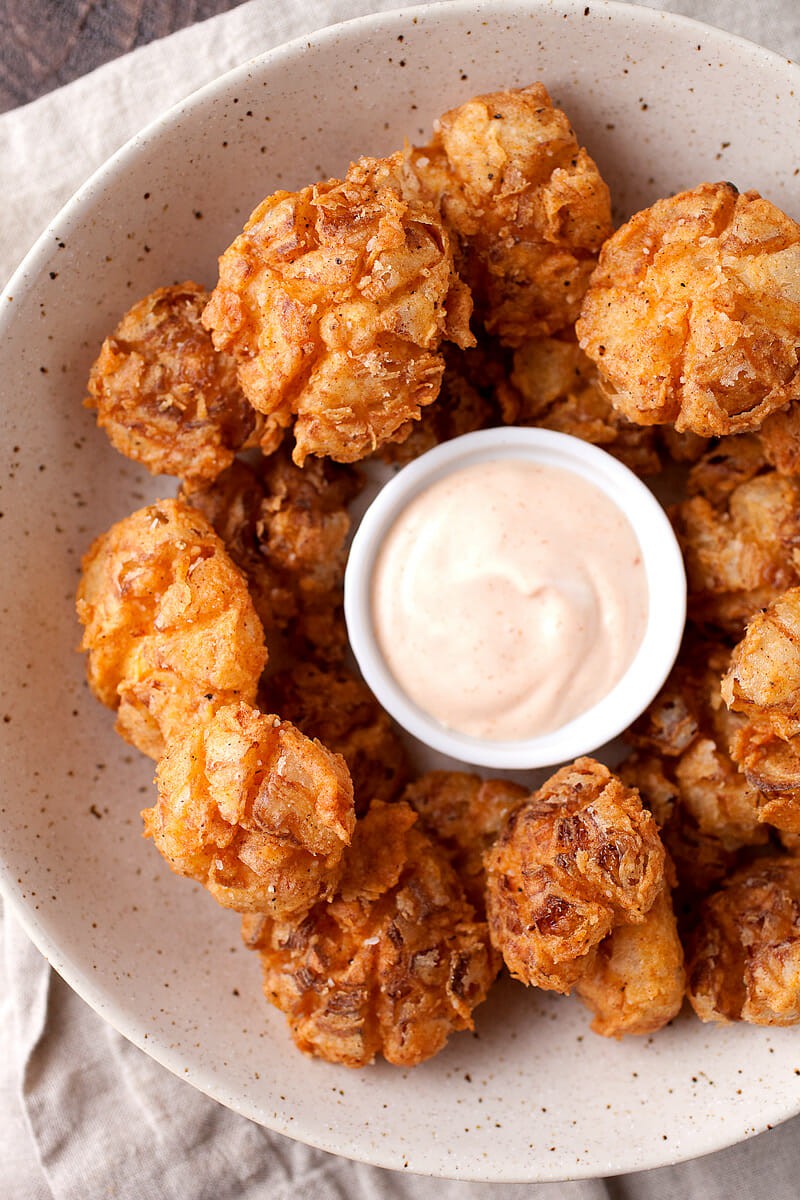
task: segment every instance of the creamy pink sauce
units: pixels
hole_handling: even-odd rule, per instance
[[[613,688],[632,661],[645,631],[649,595],[639,544],[627,517],[601,490],[572,472],[513,458],[464,467],[420,493],[399,516],[380,549],[373,577],[372,609],[378,643],[398,684],[421,708],[449,729],[491,740],[525,739],[555,730],[590,708]]]

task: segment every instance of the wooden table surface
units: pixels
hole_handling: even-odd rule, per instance
[[[87,73],[102,64],[134,48],[188,25],[237,6],[242,0],[0,0],[0,112],[16,107]]]

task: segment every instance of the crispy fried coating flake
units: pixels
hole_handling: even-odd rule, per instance
[[[722,687],[723,699],[734,712],[744,714],[731,739],[731,753],[746,778],[764,796],[766,820],[785,832],[800,833],[800,586],[787,591],[751,619],[744,637],[735,648]]]
[[[284,435],[281,423],[257,413],[246,399],[237,380],[235,359],[225,353],[217,353],[200,317],[210,295],[196,283],[188,282],[156,290],[132,307],[105,341],[90,373],[86,406],[97,411],[97,423],[105,430],[116,449],[156,474],[163,473],[180,476],[190,488],[215,479],[232,461],[237,450],[262,443],[269,453]]]
[[[767,462],[759,434],[746,434],[718,439],[710,447],[694,464],[687,475],[686,490],[689,497],[701,496],[717,510],[723,510],[724,506],[736,489],[764,472]]]
[[[694,464],[705,454],[709,447],[710,439],[698,435],[689,431],[678,434],[672,426],[660,426],[655,429],[658,445],[666,459],[683,464]]]
[[[674,506],[671,516],[684,556],[688,581],[690,617],[699,624],[738,634],[754,612],[800,581],[800,481],[769,471],[736,484],[718,507],[699,494]],[[721,480],[710,478],[704,471],[706,485],[719,494]]]
[[[498,344],[484,338],[474,347],[463,350],[447,343],[442,349],[445,366],[440,393],[436,401],[423,409],[420,419],[412,424],[409,435],[401,442],[386,443],[379,452],[382,459],[393,464],[404,465],[439,444],[467,433],[497,425],[501,422],[501,393],[507,386],[508,363],[506,353]]]
[[[652,1034],[662,1028],[677,1015],[682,1006],[686,983],[683,948],[679,938],[669,885],[664,880],[652,906],[641,924],[620,924],[600,943],[575,986],[575,991],[595,1015],[590,1028],[605,1037]]]
[[[499,968],[489,943],[486,925],[477,921],[443,852],[413,825],[416,816],[405,803],[375,803],[357,826],[338,893],[331,902],[318,904],[302,919],[278,921],[265,916],[244,918],[243,935],[246,944],[260,953],[266,998],[287,1014],[293,1040],[302,1051],[352,1067],[367,1065],[380,1053],[392,1064],[414,1066],[440,1051],[452,1032],[473,1027],[472,1011],[484,998]]]
[[[579,144],[565,114],[554,106],[543,84],[537,82],[528,87],[479,96],[442,116],[430,145],[411,151],[410,162],[426,193],[440,200],[445,222],[459,240],[459,271],[472,290],[478,316],[488,331],[508,346],[517,346],[530,337],[550,334],[574,323],[599,249],[612,230],[608,189],[591,157]]]
[[[688,806],[683,803],[680,786],[675,778],[671,761],[654,754],[634,752],[618,768],[619,776],[627,786],[637,789],[644,803],[654,816],[663,842],[674,865],[678,886],[677,898],[683,916],[691,916],[699,898],[706,894],[735,868],[739,848],[728,848],[713,830],[702,829]]]
[[[764,795],[737,768],[728,749],[744,719],[728,710],[721,695],[721,678],[730,662],[730,650],[724,644],[700,642],[689,638],[682,649],[677,664],[658,696],[625,735],[639,750],[618,769],[626,784],[637,788],[659,824],[663,840],[676,865],[682,897],[689,899],[706,892],[733,866],[738,850],[767,842],[771,814]]]
[[[314,459],[300,469],[283,450],[262,461],[260,468],[253,469],[238,461],[213,484],[186,497],[211,523],[247,577],[253,600],[269,637],[276,630],[286,637],[297,657],[312,657],[323,662],[339,662],[348,647],[342,608],[346,542],[351,524],[347,506],[361,488],[361,480],[353,469]]]
[[[512,403],[505,408],[504,419],[511,424],[542,427],[574,436],[605,449],[640,475],[656,474],[661,468],[655,431],[634,424],[617,412],[598,385],[596,369],[574,340],[563,338],[538,338],[524,341],[514,353],[511,377],[518,399],[516,406]]]
[[[800,475],[800,404],[794,402],[784,409],[773,414],[766,419],[759,430],[759,441],[767,461],[780,473],[792,476]]]
[[[419,815],[422,825],[443,848],[460,879],[468,900],[479,914],[484,910],[486,879],[483,854],[494,844],[504,820],[512,809],[529,795],[528,789],[509,781],[490,779],[486,781],[473,774],[451,771],[433,771],[422,775],[406,788],[402,797]]]
[[[596,364],[616,408],[640,424],[673,423],[678,431],[690,430],[705,437],[753,431],[770,415],[800,396],[800,226],[756,192],[739,193],[730,183],[707,183],[659,202],[634,216],[605,243],[576,327],[581,345]]]
[[[253,701],[267,656],[263,631],[242,575],[211,526],[196,510],[177,500],[164,500],[133,513],[97,539],[83,559],[83,573],[77,596],[77,613],[85,628],[81,647],[89,653],[87,669],[90,688],[100,701],[117,711],[116,729],[127,740],[154,759],[161,755],[165,742],[197,717],[208,718],[220,707],[242,699]]]
[[[241,386],[255,408],[268,414],[296,414],[294,460],[301,466],[308,455],[326,455],[350,463],[407,434],[409,425],[438,394],[443,368],[439,347],[445,337],[463,346],[471,345],[469,291],[455,274],[450,240],[435,205],[420,198],[415,181],[410,182],[401,152],[387,159],[363,158],[352,164],[344,179],[322,182],[295,192],[280,191],[264,200],[219,262],[219,281],[202,318],[217,348],[236,357]]]
[[[761,718],[780,737],[788,741],[800,732],[800,587],[794,587],[775,599],[764,612],[757,613],[750,622],[744,637],[732,652],[729,669],[722,683],[722,695],[729,707],[757,719]]]
[[[488,919],[492,940],[512,974],[527,984],[567,993],[587,967],[588,957],[618,923],[641,923],[656,899],[664,877],[665,855],[652,814],[643,808],[638,794],[621,783],[604,765],[586,757],[558,771],[527,801],[515,807],[505,821],[496,844],[486,855]]]
[[[800,1022],[800,861],[788,855],[775,855],[760,859],[734,874],[723,887],[705,900],[687,955],[689,1001],[701,1020],[726,1023],[739,1020],[758,1025],[792,1025]]]
[[[391,720],[362,681],[343,668],[323,669],[313,663],[300,663],[264,680],[261,692],[271,705],[309,737],[317,738],[327,747],[344,758],[352,778],[357,816],[363,815],[375,798],[389,803],[397,798],[409,775],[409,764],[406,749]]]
[[[143,812],[146,836],[150,836],[173,871],[201,882],[222,906],[241,912],[269,913],[280,919],[305,913],[314,903],[332,896],[341,876],[344,850],[351,840],[355,823],[352,786],[344,760],[275,715],[265,715],[245,703],[221,708],[209,721],[199,720],[171,739],[157,770],[158,802]]]

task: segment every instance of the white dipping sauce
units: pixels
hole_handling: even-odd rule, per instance
[[[417,705],[449,729],[491,740],[521,740],[556,730],[591,707],[612,689],[631,663],[644,634],[648,607],[648,588],[639,544],[627,517],[599,488],[570,471],[522,460],[504,459],[462,468],[419,494],[398,517],[379,552],[373,577],[372,604],[376,638],[396,682]]]

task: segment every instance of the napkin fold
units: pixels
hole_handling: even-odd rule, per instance
[[[800,1169],[800,1119],[725,1152],[686,1165],[614,1179],[550,1185],[488,1185],[429,1180],[355,1164],[274,1134],[227,1110],[165,1070],[107,1025],[54,973],[0,901],[0,1194],[18,1200],[92,1200],[104,1196],[122,1200],[288,1200],[292,1196],[310,1200],[416,1200],[435,1195],[438,1200],[621,1200],[682,1200],[689,1195],[718,1200],[741,1196],[795,1200]],[[0,157],[5,190],[0,213],[0,280],[6,280],[41,230],[84,179],[135,132],[169,106],[231,67],[290,39],[343,19],[398,7],[395,0],[254,0],[140,49],[20,109],[0,116]],[[757,5],[750,0],[650,0],[649,6],[679,12],[731,29],[784,53],[800,56],[800,6],[793,0]]]

